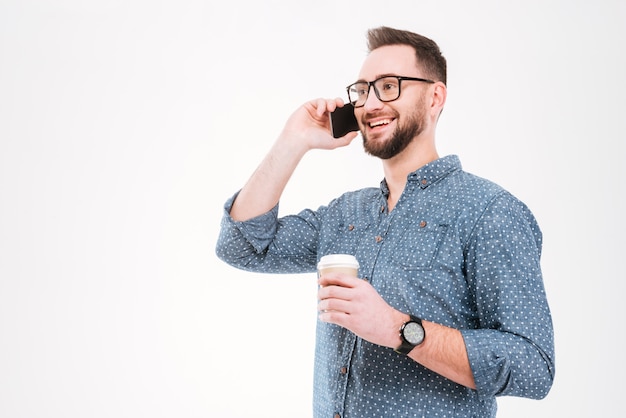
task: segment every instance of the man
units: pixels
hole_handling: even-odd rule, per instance
[[[321,256],[333,253],[354,254],[360,264],[359,279],[335,273],[319,277],[317,342],[315,356],[314,416],[353,418],[378,417],[487,417],[496,415],[496,396],[510,395],[538,399],[546,397],[554,379],[554,355],[552,322],[540,271],[541,233],[532,214],[524,204],[496,184],[464,172],[456,155],[440,158],[435,147],[435,127],[446,100],[446,61],[435,42],[414,33],[383,27],[368,31],[369,53],[363,64],[358,81],[348,88],[349,101],[354,105],[366,152],[381,159],[385,177],[379,187],[350,192],[315,210],[304,210],[296,215],[278,218],[278,203],[284,188],[301,158],[311,149],[332,149],[350,144],[357,132],[334,140],[329,131],[329,113],[343,105],[342,100],[317,99],[305,104],[292,115],[273,147],[241,191],[227,202],[216,253],[223,261],[245,270],[276,273],[314,272]]]

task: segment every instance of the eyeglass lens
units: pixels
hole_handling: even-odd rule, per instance
[[[400,80],[395,77],[385,77],[376,80],[371,84],[378,99],[384,102],[396,100],[399,96],[400,92]],[[367,100],[370,88],[370,83],[364,82],[357,82],[348,88],[349,101],[356,107],[363,106]]]

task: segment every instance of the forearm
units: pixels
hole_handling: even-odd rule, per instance
[[[457,383],[475,390],[475,384],[466,349],[463,338],[460,331],[431,322],[423,321],[426,337],[423,343],[415,348],[409,353],[409,357],[431,370]]]
[[[329,130],[329,113],[335,110],[337,106],[344,106],[341,99],[328,100],[318,99],[304,104],[290,117],[281,134],[266,157],[240,192],[231,210],[230,215],[234,220],[241,221],[249,219],[266,212],[277,204],[285,187],[303,156],[311,149],[333,149],[348,145],[358,134],[354,131],[341,138],[333,138]]]
[[[550,389],[554,378],[554,360],[550,353],[552,348],[548,346],[549,352],[545,352],[539,345],[519,336],[495,330],[482,329],[461,331],[428,321],[422,321],[426,336],[423,343],[415,347],[408,356],[425,367],[457,383],[477,391],[485,396],[510,395],[538,399],[545,397]],[[399,333],[396,333],[390,345],[395,348],[400,345]],[[403,314],[395,322],[401,324],[409,318]]]
[[[306,151],[302,146],[298,146],[295,141],[290,141],[286,136],[282,135],[274,144],[269,152],[240,192],[232,206],[230,214],[235,221],[244,221],[260,215],[269,211],[278,203],[286,185]]]
[[[320,289],[318,293],[319,302],[318,306],[320,320],[345,327],[360,337],[372,343],[395,349],[401,345],[400,328],[410,318],[408,314],[391,307],[367,281],[343,275],[326,275],[319,278]],[[463,336],[459,330],[422,320],[425,333],[425,340],[409,352],[408,356],[425,367],[457,383],[472,389],[476,388]]]
[[[425,333],[425,340],[408,353],[408,357],[434,372],[464,386],[472,389],[476,388],[464,340],[460,331],[433,322],[422,320]],[[399,330],[402,324],[408,320],[409,316],[394,309],[389,316],[393,325],[389,329],[397,330],[392,333],[386,345],[393,349],[401,345],[401,341]]]

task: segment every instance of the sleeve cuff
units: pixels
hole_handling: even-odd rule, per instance
[[[269,211],[256,217],[243,221],[236,221],[229,215],[233,204],[239,193],[238,192],[227,200],[224,206],[224,222],[229,223],[240,232],[245,239],[251,244],[257,253],[260,253],[267,249],[276,234],[278,223],[277,221],[279,204],[277,204]]]

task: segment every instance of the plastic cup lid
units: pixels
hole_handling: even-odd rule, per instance
[[[350,267],[359,268],[359,264],[357,260],[353,255],[345,254],[330,254],[322,257],[321,258],[318,264],[318,269],[325,268],[331,266],[335,266]]]

